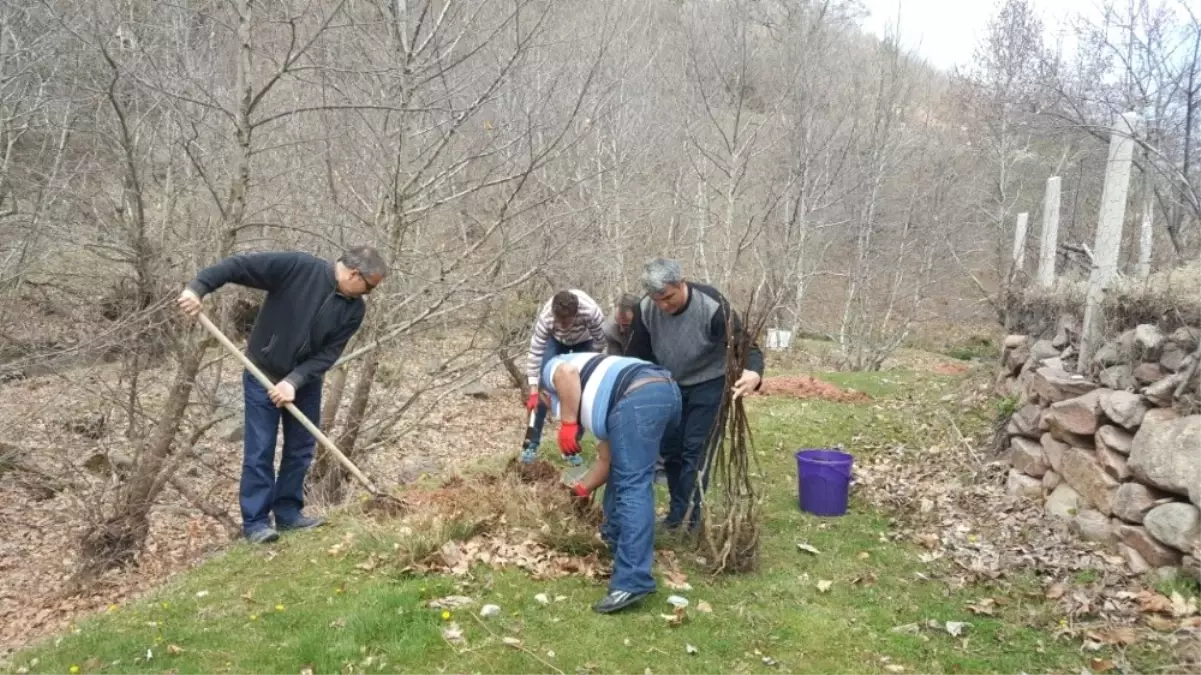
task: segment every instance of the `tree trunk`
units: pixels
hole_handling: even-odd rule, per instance
[[[347,368],[344,366],[335,368],[325,392],[325,400],[320,418],[319,428],[328,434],[334,429],[337,413],[344,393],[347,376]]]
[[[374,379],[379,363],[379,350],[374,350],[366,356],[353,393],[344,429],[334,442],[345,456],[353,462],[355,461],[354,449],[359,433],[366,418],[366,412]],[[332,505],[340,503],[345,497],[345,489],[348,473],[338,460],[320,448],[311,478],[310,490],[323,504]]]
[[[164,468],[174,469],[164,461],[170,453],[190,398],[194,382],[206,349],[206,341],[192,349],[190,343],[183,356],[165,404],[152,434],[139,449],[134,472],[119,494],[112,514],[89,530],[83,537],[82,544],[83,563],[81,573],[84,578],[131,563],[142,549],[149,531],[148,517],[150,509],[167,482],[162,475]]]
[[[516,357],[510,353],[505,349],[498,356],[502,364],[514,385],[518,389],[524,390],[527,385],[527,380],[526,376],[516,364]]]
[[[379,363],[379,351],[377,350],[367,357],[365,361],[353,394],[344,429],[338,437],[338,446],[348,453],[352,451],[356,443],[363,424],[366,419],[366,412],[374,379]]]

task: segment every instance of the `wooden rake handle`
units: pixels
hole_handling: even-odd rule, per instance
[[[322,433],[304,414],[291,403],[286,403],[285,407],[314,437],[325,449],[335,456],[346,469],[373,495],[381,495],[381,491],[346,457],[327,436]],[[202,326],[242,363],[247,370],[269,391],[275,385],[248,358],[242,351],[237,348],[202,311],[197,317]]]

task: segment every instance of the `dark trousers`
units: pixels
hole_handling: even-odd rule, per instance
[[[605,522],[602,528],[602,536],[613,548],[615,558],[608,590],[635,593],[654,591],[656,586],[652,573],[654,548],[655,512],[653,480],[660,444],[665,431],[678,423],[681,409],[680,391],[672,380],[645,384],[629,392],[617,402],[607,421],[611,463],[603,498]]]
[[[304,505],[303,488],[305,477],[313,458],[316,440],[288,411],[275,405],[270,399],[266,390],[247,370],[243,377],[245,411],[244,456],[240,488],[240,502],[244,534],[270,526],[269,515],[273,513],[276,525],[290,525],[299,518]],[[294,405],[315,425],[319,424],[323,381],[319,379],[296,390]],[[275,470],[276,439],[281,422],[283,427],[283,449],[277,477]]]
[[[542,361],[539,367],[539,376],[541,380],[541,370],[550,359],[558,355],[572,353],[597,351],[592,341],[587,339],[580,343],[567,345],[553,338],[549,338],[544,351]],[[536,409],[533,430],[529,444],[537,448],[541,442],[542,431],[548,412],[546,404],[540,398]]]
[[[725,382],[724,376],[709,381],[689,386],[681,386],[682,408],[680,423],[664,435],[661,451],[670,497],[669,510],[664,523],[669,527],[677,527],[682,523],[691,501],[693,508],[688,527],[695,527],[699,521],[700,511],[700,494],[693,495],[698,473],[704,467],[707,441],[717,415],[723,395]],[[707,489],[708,477],[706,473],[701,488],[702,492]]]

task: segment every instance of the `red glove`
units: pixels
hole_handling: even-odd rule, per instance
[[[532,411],[537,407],[539,400],[538,391],[534,391],[530,393],[528,398],[526,402],[526,408],[527,412]]]
[[[578,422],[562,422],[559,429],[557,439],[559,450],[564,455],[577,455],[581,450],[578,440],[579,426]]]
[[[571,484],[570,489],[574,496],[581,499],[589,499],[591,495],[590,491],[581,483],[578,482]]]

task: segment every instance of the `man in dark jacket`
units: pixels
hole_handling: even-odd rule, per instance
[[[363,296],[370,294],[384,279],[388,268],[377,250],[362,246],[349,249],[333,263],[302,252],[271,252],[234,255],[200,271],[179,296],[177,304],[186,315],[197,316],[203,297],[229,282],[267,292],[247,343],[246,355],[275,385],[268,391],[247,371],[243,376],[245,412],[244,457],[240,488],[240,501],[244,535],[250,542],[261,543],[278,540],[278,531],[321,526],[323,519],[303,515],[303,484],[314,453],[315,439],[299,422],[280,408],[291,402],[315,425],[319,423],[323,377],[363,322],[365,311]],[[284,440],[278,478],[274,472],[276,437],[282,420]]]
[[[674,529],[682,524],[690,502],[694,508],[688,523],[690,528],[699,523],[700,499],[694,491],[698,471],[704,467],[707,441],[725,392],[726,316],[730,317],[732,332],[738,335],[743,329],[739,318],[722,294],[710,286],[684,280],[679,263],[673,260],[655,259],[645,265],[642,281],[646,294],[634,315],[627,356],[663,365],[679,385],[683,402],[680,425],[664,435],[661,451],[670,495],[670,504],[664,525]],[[733,386],[732,395],[736,397],[758,389],[764,369],[763,353],[753,343],[747,368]],[[708,478],[706,474],[700,490],[707,490]]]

